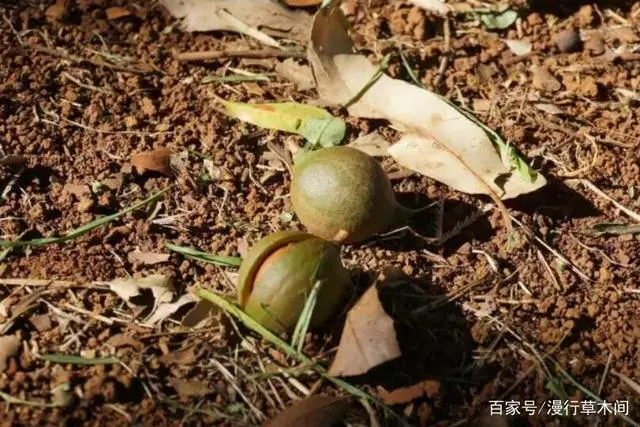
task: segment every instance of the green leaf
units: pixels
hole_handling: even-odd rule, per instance
[[[217,255],[199,251],[192,248],[175,245],[167,242],[165,245],[169,250],[179,253],[188,258],[207,263],[224,266],[239,267],[242,261],[242,258],[233,256]]]
[[[229,115],[238,119],[263,128],[279,130],[298,134],[304,137],[315,146],[329,147],[337,145],[343,140],[346,130],[346,125],[342,120],[333,116],[328,112],[318,107],[292,102],[257,104],[251,104],[223,101]]]
[[[486,28],[491,29],[498,29],[500,30],[505,29],[513,25],[518,17],[518,12],[511,10],[506,10],[499,13],[492,12],[479,14],[480,21],[484,24]]]
[[[62,354],[58,353],[49,354],[41,355],[37,358],[54,363],[66,364],[83,365],[97,365],[114,364],[121,363],[119,359],[115,357],[111,357],[99,358],[90,359],[79,356]]]
[[[634,224],[608,223],[600,223],[593,226],[591,230],[586,231],[584,234],[587,234],[596,237],[604,235],[617,235],[636,234],[640,234],[640,224]]]

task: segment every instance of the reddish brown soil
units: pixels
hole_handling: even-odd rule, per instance
[[[452,19],[449,62],[439,87],[432,87],[444,52],[441,20],[405,3],[373,0],[354,7],[355,41],[373,60],[400,48],[425,85],[476,111],[480,118],[515,144],[549,180],[547,188],[507,204],[512,215],[591,278],[586,281],[516,226],[519,238],[514,249],[505,252],[507,237],[499,212],[494,210],[438,248],[409,233],[345,248],[344,259],[362,291],[372,282],[369,274],[395,265],[416,279],[409,298],[398,297],[391,309],[398,317],[404,358],[354,381],[374,394],[378,385],[390,390],[427,379],[440,381],[440,388],[411,404],[393,407],[415,424],[446,425],[470,423],[495,399],[524,401],[558,399],[547,387],[549,376],[562,378],[545,352],[589,390],[598,391],[605,401],[630,400],[632,419],[640,418],[640,395],[621,379],[622,374],[640,383],[639,236],[588,237],[580,232],[602,222],[633,222],[609,202],[568,178],[587,179],[627,208],[640,213],[640,125],[637,112],[640,89],[640,61],[633,55],[613,60],[605,52],[639,44],[640,3],[623,1],[582,6],[582,2],[541,2],[524,11],[520,31],[532,40],[535,54],[517,61],[499,38],[518,38],[517,28],[495,33]],[[157,272],[173,276],[180,291],[198,283],[234,295],[222,268],[205,266],[173,254],[167,263],[150,266],[127,260],[131,251],[166,252],[165,242],[196,247],[207,252],[237,255],[262,236],[276,230],[301,227],[289,214],[287,171],[275,165],[265,141],[281,144],[290,136],[262,131],[219,114],[214,97],[240,101],[310,100],[315,91],[300,92],[287,82],[200,85],[203,76],[224,70],[227,65],[257,72],[270,72],[276,60],[226,59],[205,64],[177,62],[171,52],[258,45],[233,35],[181,33],[163,7],[140,1],[129,6],[135,16],[108,21],[104,11],[112,2],[92,0],[74,3],[62,23],[44,16],[49,4],[1,2],[0,66],[0,155],[26,155],[26,165],[0,168],[0,192],[12,184],[0,206],[0,230],[3,238],[53,236],[125,207],[172,183],[178,183],[163,201],[156,218],[171,217],[163,226],[147,221],[154,205],[65,244],[12,251],[0,265],[0,278],[77,280],[83,283]],[[2,409],[1,425],[205,425],[256,425],[244,397],[268,417],[280,411],[274,389],[286,404],[301,393],[288,382],[249,377],[262,371],[255,353],[244,350],[231,326],[224,335],[216,328],[184,333],[170,321],[159,331],[129,323],[109,323],[68,309],[69,304],[108,318],[131,319],[132,311],[114,294],[104,290],[0,286],[0,299],[15,322],[5,333],[19,335],[24,346],[0,376],[0,391],[17,398],[45,403],[57,385],[70,383],[74,401],[63,408],[44,408],[15,404]],[[415,206],[444,198],[444,232],[457,226],[487,199],[460,194],[423,176],[393,180],[402,201]],[[186,162],[191,178],[135,173],[127,163],[133,153],[165,146],[177,153],[190,150]],[[150,72],[133,74],[35,52],[35,46],[66,49],[69,54],[90,58],[90,48],[154,66]],[[60,351],[75,354],[117,355],[126,365],[86,366],[55,365],[32,356]],[[551,36],[574,25],[593,39],[575,53],[559,53]],[[525,425],[585,425],[599,417],[540,417],[509,418]],[[348,119],[344,111],[335,111],[350,123],[349,140],[376,128],[393,140],[396,136],[383,122]],[[230,171],[233,179],[198,184],[203,160],[197,152]],[[408,316],[407,312],[430,303],[429,295],[461,292],[454,303]],[[310,344],[311,354],[338,341],[339,321]],[[253,339],[265,363],[288,364],[284,356]],[[418,233],[433,233],[431,213],[413,222]],[[409,81],[409,75],[396,54],[388,73]],[[567,398],[580,401],[586,396],[565,379]],[[180,379],[199,381],[193,396],[180,389]],[[136,340],[116,347],[106,343],[120,333]],[[98,195],[72,186],[105,183]],[[233,373],[233,382],[223,376],[212,360],[218,361]],[[310,388],[318,378],[301,375],[298,380]],[[615,425],[620,419],[601,418],[600,425]],[[318,392],[340,393],[323,383]],[[637,91],[633,100],[618,90]],[[355,411],[355,419],[366,420],[366,413]],[[499,266],[493,273],[487,255]],[[86,84],[82,88],[65,75]]]

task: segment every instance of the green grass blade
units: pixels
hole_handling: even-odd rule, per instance
[[[199,251],[193,248],[180,246],[168,243],[164,245],[170,250],[180,254],[188,258],[206,263],[224,266],[239,267],[242,261],[241,257],[219,255],[215,255],[208,253]]]
[[[90,359],[79,356],[55,353],[51,353],[38,356],[39,359],[47,361],[54,363],[64,364],[83,365],[101,365],[114,364],[121,363],[119,359],[115,357],[110,357]]]
[[[348,393],[356,397],[365,399],[381,408],[398,422],[396,425],[410,426],[406,421],[376,398],[343,380],[332,376],[328,374],[327,370],[302,353],[298,351],[283,340],[260,324],[235,305],[225,298],[215,293],[201,287],[197,287],[193,292],[199,297],[215,304],[229,314],[241,321],[245,326],[261,336],[265,340],[274,345],[289,356],[294,358],[300,362],[309,365],[309,367],[328,380]]]
[[[325,281],[317,280],[307,298],[302,312],[299,318],[293,333],[291,345],[299,352],[301,352],[304,344],[305,337],[309,328],[312,315],[316,305],[318,295]]]
[[[40,246],[48,244],[54,244],[63,243],[81,236],[91,231],[117,219],[131,212],[139,209],[156,200],[171,188],[167,187],[153,194],[148,198],[125,209],[114,214],[103,217],[93,221],[73,230],[62,236],[56,237],[49,237],[23,241],[19,240],[14,241],[0,240],[0,247],[6,248],[10,248],[30,246]]]

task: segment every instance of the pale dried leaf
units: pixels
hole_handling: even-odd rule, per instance
[[[320,427],[333,426],[342,421],[351,405],[350,401],[344,398],[322,395],[313,395],[296,402],[284,410],[265,425],[265,427],[291,427],[295,426],[316,427]]]
[[[299,90],[306,90],[314,88],[315,84],[312,72],[309,66],[300,64],[292,58],[289,58],[281,62],[278,62],[275,67],[275,71],[284,78],[294,83]]]
[[[171,278],[163,275],[155,274],[141,278],[123,278],[114,280],[108,284],[111,290],[124,300],[130,303],[132,298],[140,295],[143,288],[151,291],[156,304],[164,302],[170,302],[173,298],[175,292]]]
[[[545,103],[536,103],[535,106],[538,110],[554,115],[562,114],[564,112],[560,108],[553,104]]]
[[[374,283],[365,293],[349,312],[345,323],[337,353],[329,370],[329,374],[335,376],[347,376],[360,375],[381,364],[401,356],[401,352],[397,339],[393,319],[387,315],[379,299],[378,289]]]
[[[372,77],[380,72],[364,56],[353,53],[354,47],[343,25],[343,16],[335,1],[328,7],[320,10],[316,16],[312,31],[312,43],[308,59],[313,67],[318,90],[322,98],[335,104],[349,105],[349,113],[358,117],[388,119],[397,128],[407,130],[405,136],[388,150],[400,165],[440,181],[458,190],[474,194],[488,194],[495,198],[507,199],[536,190],[547,184],[544,177],[530,170],[522,160],[514,166],[511,156],[505,160],[494,143],[495,135],[437,94],[383,74],[372,83]],[[528,174],[521,173],[526,169]]]
[[[211,390],[204,381],[196,380],[190,380],[178,378],[170,378],[169,382],[176,391],[181,398],[196,397],[200,397],[209,394]]]
[[[193,328],[197,328],[201,323],[212,316],[221,312],[218,306],[206,300],[199,300],[196,304],[184,317],[181,322],[182,326]]]
[[[11,357],[17,355],[19,350],[21,346],[21,342],[19,338],[13,334],[9,336],[0,336],[0,373],[4,372],[7,366],[8,360]]]
[[[376,131],[362,136],[347,145],[348,146],[352,147],[364,152],[369,155],[375,157],[385,157],[389,155],[389,148],[391,145],[381,134]]]
[[[187,304],[191,304],[196,302],[196,298],[190,294],[185,294],[180,297],[176,302],[170,303],[165,303],[159,304],[154,312],[146,319],[145,323],[149,325],[154,325],[164,320],[172,315]]]
[[[446,15],[450,12],[450,8],[444,1],[440,0],[409,0],[409,2],[417,6],[426,10],[434,12],[442,15]]]
[[[147,152],[134,154],[131,159],[131,163],[141,172],[150,171],[158,172],[167,175],[171,175],[171,150],[167,148],[160,148]]]
[[[171,364],[188,365],[196,363],[198,361],[198,357],[193,346],[189,348],[184,350],[168,353],[162,356],[157,359],[162,363],[167,364]]]
[[[532,50],[532,45],[530,41],[524,40],[517,40],[501,39],[515,55],[519,56],[529,54]]]
[[[166,254],[150,252],[137,251],[130,252],[127,257],[129,262],[134,263],[138,262],[147,265],[153,265],[166,262],[170,259],[170,254]]]
[[[290,10],[273,0],[161,0],[173,16],[184,19],[183,28],[187,31],[238,31],[238,22],[228,17],[230,16],[255,29],[266,28],[280,32],[286,38],[303,41],[307,38],[311,20],[310,16],[306,12]]]
[[[44,332],[49,330],[53,327],[50,314],[45,314],[37,315],[30,316],[29,321],[38,332]]]

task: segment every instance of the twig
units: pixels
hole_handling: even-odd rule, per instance
[[[82,82],[70,74],[64,71],[61,75],[67,80],[68,80],[85,89],[99,92],[107,94],[110,94],[114,92],[105,89],[88,84]]]
[[[601,190],[588,180],[584,179],[572,180],[580,183],[584,186],[592,191],[599,196],[610,202],[623,212],[636,221],[640,223],[640,214],[637,213],[627,208],[609,196]]]
[[[437,88],[441,83],[444,77],[445,72],[448,66],[450,54],[450,21],[448,17],[446,17],[443,24],[444,42],[444,53],[441,59],[440,63],[434,83],[434,87]]]
[[[77,63],[87,63],[99,67],[106,67],[117,71],[138,74],[146,74],[151,72],[151,70],[116,65],[101,61],[85,58],[75,55],[69,54],[63,51],[46,47],[44,46],[36,45],[31,48],[37,52],[64,59]]]
[[[220,50],[198,51],[180,52],[174,53],[174,58],[183,62],[215,60],[214,59],[237,57],[262,59],[265,58],[297,58],[302,59],[306,58],[305,52],[277,49],[265,48],[263,49]]]
[[[35,279],[7,278],[0,278],[0,285],[11,286],[47,287],[77,288],[102,289],[107,289],[105,283],[106,282],[96,281],[85,283],[71,281],[57,280]]]

